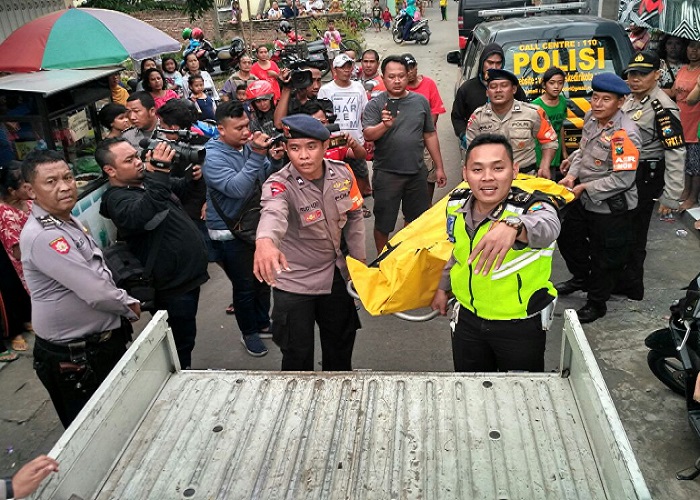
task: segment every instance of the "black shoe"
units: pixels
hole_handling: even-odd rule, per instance
[[[567,281],[558,283],[554,286],[559,295],[568,295],[576,291],[587,291],[584,280],[575,278],[573,278]]]
[[[607,311],[606,307],[604,305],[602,306],[596,305],[588,301],[585,306],[576,311],[580,323],[583,324],[592,322],[596,320],[605,316]]]
[[[622,295],[627,297],[632,300],[639,301],[643,300],[644,296],[644,287],[642,283],[632,284],[626,286],[619,284],[613,289],[612,294],[617,295]]]

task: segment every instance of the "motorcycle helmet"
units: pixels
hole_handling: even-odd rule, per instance
[[[245,43],[242,38],[238,37],[232,39],[230,47],[230,53],[232,58],[240,59],[245,53]]]
[[[290,33],[292,31],[292,27],[290,23],[286,20],[282,20],[279,25],[279,30],[286,34]]]
[[[193,28],[191,34],[194,39],[200,40],[204,38],[204,34],[202,30],[199,28]]]
[[[256,100],[269,99],[273,99],[274,95],[274,91],[272,85],[268,82],[264,80],[256,80],[248,85],[246,89],[246,99],[252,101]]]
[[[188,27],[188,28],[183,29],[182,34],[182,38],[185,40],[187,40],[191,38],[192,34],[192,29]]]

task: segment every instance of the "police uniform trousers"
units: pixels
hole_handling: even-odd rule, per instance
[[[85,405],[126,351],[126,342],[131,339],[131,325],[125,320],[120,328],[112,330],[110,334],[98,333],[82,339],[78,339],[68,344],[59,344],[45,340],[38,336],[35,337],[34,355],[34,368],[38,377],[47,390],[63,426],[67,428]]]
[[[345,281],[336,267],[330,295],[306,295],[287,292],[273,287],[273,299],[272,324],[273,340],[280,348],[283,354],[281,370],[286,371],[314,371],[314,325],[318,324],[319,328],[322,356],[322,371],[352,371],[351,361],[357,329],[361,327],[354,301],[347,291]]]
[[[546,341],[546,334],[542,327],[542,323],[540,313],[526,319],[508,320],[487,320],[479,317],[464,307],[459,307],[457,314],[458,320],[452,332],[452,349],[455,372],[469,372],[522,371],[539,372],[544,371],[544,357]]]
[[[643,296],[644,287],[643,280],[645,259],[647,254],[646,249],[649,227],[655,204],[655,200],[659,198],[663,192],[665,164],[664,160],[656,160],[652,167],[648,161],[640,161],[636,177],[636,183],[638,194],[638,205],[631,218],[632,242],[626,265],[615,286],[615,292],[628,293]]]
[[[611,294],[613,287],[627,260],[632,240],[631,223],[634,212],[629,210],[618,214],[600,214],[586,210],[579,199],[568,205],[563,217],[562,228],[557,242],[568,269],[575,280],[581,280],[588,291],[587,300],[600,307],[604,307]]]

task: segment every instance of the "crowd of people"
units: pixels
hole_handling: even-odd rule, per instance
[[[62,155],[51,151],[34,151],[22,163],[0,168],[0,239],[6,251],[1,255],[16,280],[2,280],[7,321],[3,323],[12,348],[2,353],[0,361],[10,361],[27,346],[21,332],[35,329],[35,368],[63,423],[67,427],[125,351],[132,334],[131,324],[145,311],[167,310],[181,368],[190,368],[197,335],[197,314],[201,287],[209,280],[208,264],[219,264],[230,283],[232,299],[226,312],[234,315],[245,351],[256,358],[268,354],[267,338],[282,350],[282,370],[314,370],[314,325],[320,329],[323,370],[351,370],[356,330],[361,327],[355,303],[346,290],[346,255],[366,263],[365,219],[373,218],[373,239],[379,255],[398,226],[414,221],[432,205],[434,189],[448,184],[436,127],[447,110],[433,78],[419,71],[417,59],[410,53],[380,57],[376,50],[338,53],[332,60],[332,80],[324,83],[319,69],[308,63],[292,71],[271,61],[265,45],[240,58],[239,65],[219,88],[192,53],[186,57],[182,74],[173,58],[142,60],[140,87],[130,94],[111,77],[112,99],[98,114],[105,133],[94,156],[110,185],[101,199],[100,213],[116,225],[118,237],[141,263],[148,282],[148,300],[117,286],[97,244],[71,212],[77,201],[75,178]],[[451,111],[452,126],[467,156],[461,172],[471,189],[452,192],[447,210],[447,236],[454,244],[454,254],[447,264],[431,307],[446,315],[449,297],[457,299],[451,322],[454,365],[457,371],[544,370],[545,334],[557,296],[583,290],[588,298],[577,314],[583,324],[603,317],[612,292],[642,301],[646,237],[656,198],[662,215],[696,205],[700,185],[696,147],[700,104],[700,42],[685,46],[686,65],[676,40],[665,40],[663,58],[651,51],[638,52],[628,63],[625,80],[608,72],[593,77],[591,111],[586,115],[579,149],[569,155],[564,138],[566,73],[555,66],[541,75],[542,96],[528,103],[516,75],[504,69],[504,52],[496,43],[485,47],[479,62],[480,74],[459,87]],[[565,206],[555,197],[531,193],[512,184],[519,171],[554,181],[570,190],[576,200]],[[555,240],[573,277],[555,286],[550,280]],[[205,154],[184,163],[174,143],[202,146]],[[267,17],[279,14],[275,1]],[[373,211],[364,201],[373,196]]]

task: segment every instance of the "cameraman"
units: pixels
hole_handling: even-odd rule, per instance
[[[127,243],[129,248],[144,267],[152,251],[156,253],[152,275],[153,285],[156,291],[154,310],[166,309],[168,313],[168,323],[172,330],[181,367],[185,370],[191,366],[191,353],[195,345],[196,329],[196,317],[201,285],[209,279],[207,271],[207,251],[203,238],[175,195],[184,196],[188,183],[197,181],[201,176],[201,171],[192,174],[192,179],[171,179],[171,166],[176,152],[164,141],[160,141],[146,157],[149,161],[145,164],[134,149],[125,139],[116,138],[103,141],[98,145],[95,155],[97,162],[108,177],[110,186],[102,196],[100,214],[112,220],[117,228],[119,238]]]
[[[274,124],[277,129],[282,130],[282,119],[287,116],[299,113],[301,112],[301,108],[306,102],[315,100],[321,87],[322,79],[322,75],[319,69],[307,65],[291,71],[287,69],[281,70],[280,79],[283,85],[280,98],[276,106],[274,116]],[[310,72],[310,74],[303,72]],[[310,82],[308,78],[310,75]]]

